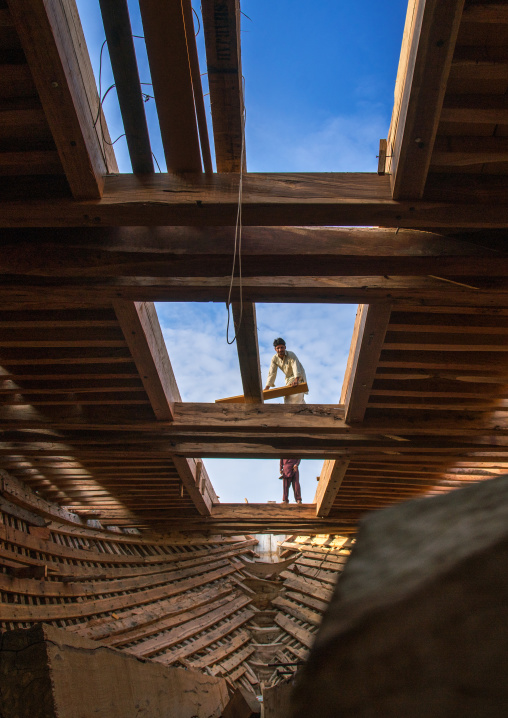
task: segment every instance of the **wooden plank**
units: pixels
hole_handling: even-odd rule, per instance
[[[283,611],[300,620],[315,626],[319,626],[321,622],[322,618],[321,614],[304,607],[300,606],[293,601],[288,599],[285,595],[272,599],[272,604]]]
[[[333,460],[329,460],[324,462],[314,500],[316,507],[316,516],[326,516],[328,515],[337,495],[349,465],[349,461]]]
[[[300,578],[291,572],[289,571],[280,575],[284,580],[284,584],[285,588],[293,589],[307,596],[316,598],[328,604],[333,594],[333,591],[331,587],[325,586],[319,582],[307,577],[302,577]]]
[[[243,100],[240,37],[240,0],[204,0],[201,5],[207,58],[208,80],[210,94],[217,172],[240,172],[242,168],[243,118]]]
[[[255,304],[251,302],[233,302],[232,307],[236,341],[244,394],[243,401],[247,403],[263,403],[263,395],[257,329]]]
[[[201,637],[180,648],[153,658],[153,660],[169,665],[200,651],[220,639],[226,636],[250,620],[255,615],[254,611],[248,609],[240,612],[227,621],[225,621],[217,628],[205,634]]]
[[[504,227],[508,222],[508,206],[504,195],[499,204],[485,199],[475,184],[475,194],[468,195],[462,190],[454,200],[392,200],[388,177],[373,173],[261,174],[249,173],[244,176],[243,188],[242,221],[244,226],[302,226],[314,224],[325,226],[391,226],[416,228],[449,227]],[[195,175],[115,175],[105,177],[105,189],[101,200],[75,202],[67,198],[39,200],[35,197],[26,200],[26,193],[5,198],[0,204],[0,227],[133,226],[189,225],[200,226],[235,225],[238,201],[237,180],[233,174]],[[10,183],[10,193],[14,194],[17,185]],[[484,178],[490,193],[492,180]]]
[[[305,392],[308,391],[308,386],[306,382],[293,386],[287,386],[264,390],[261,392],[263,401],[267,401],[273,399]],[[250,403],[246,394],[237,396],[220,399],[215,400],[215,403]]]
[[[224,661],[223,658],[233,653],[239,649],[246,643],[251,640],[251,634],[242,629],[237,633],[228,641],[212,651],[207,651],[205,655],[197,659],[188,661],[189,667],[200,670],[220,661],[223,661],[223,665],[228,665],[228,660]],[[251,650],[248,646],[247,651]]]
[[[191,597],[187,596],[178,597],[183,608],[168,616],[166,606],[165,613],[149,624],[115,637],[100,639],[108,645],[116,647],[140,640],[145,640],[149,637],[179,627],[184,637],[187,631],[193,631],[192,627],[183,624],[191,624],[205,615],[212,614],[217,610],[219,615],[224,606],[230,604],[234,598],[229,595],[233,590],[231,586],[216,586],[206,602],[197,595],[193,604]],[[161,641],[160,636],[150,640]]]
[[[194,101],[193,87],[188,54],[188,43],[195,42],[193,30],[185,26],[182,3],[178,2],[161,3],[157,0],[140,0],[141,15],[157,111],[168,171],[173,173],[182,172],[201,172],[202,167]],[[189,0],[181,1],[190,4]]]
[[[138,606],[182,593],[189,588],[191,579],[186,579],[174,584],[168,584],[146,590],[138,590],[125,595],[108,598],[94,598],[90,600],[75,603],[38,605],[26,604],[13,604],[1,603],[2,619],[8,621],[24,621],[28,622],[47,621],[91,616],[110,611],[119,611],[123,608]],[[207,577],[208,568],[207,566],[204,573],[202,569],[199,574],[199,580],[203,583],[218,577],[218,572],[210,571]],[[223,576],[236,570],[229,565],[217,570]]]
[[[173,406],[175,401],[182,401],[180,396],[155,309],[152,303],[144,302],[127,302],[117,301],[114,305],[115,311],[146,390],[157,419],[169,421],[173,420]]]
[[[99,108],[99,101],[84,37],[74,0],[9,0],[8,5],[25,54],[68,181],[75,199],[98,199],[103,193],[105,173],[118,171],[112,150],[108,148],[98,133],[100,123],[106,141],[110,141],[104,117],[95,126],[95,121]]]
[[[101,11],[116,88],[119,103],[133,172],[153,172],[154,169],[138,69],[135,52],[127,0],[99,0]]]
[[[411,39],[406,41],[406,57],[399,67],[398,83],[401,100],[398,113],[392,120],[389,136],[390,140],[389,151],[391,158],[391,179],[392,191],[394,199],[409,198],[417,199],[422,197],[425,185],[445,91],[465,0],[417,0],[409,5],[406,29],[410,31]]]
[[[275,623],[283,629],[287,633],[295,638],[302,644],[308,648],[311,648],[314,642],[315,638],[313,633],[299,625],[293,620],[286,616],[280,613],[279,612],[275,618]]]
[[[345,419],[347,423],[361,422],[364,418],[367,405],[391,313],[392,305],[380,303],[361,307],[357,316],[354,332],[356,340],[351,346],[348,364],[350,368],[347,385],[343,390],[345,409]]]
[[[13,516],[31,525],[36,526],[45,527],[47,523],[42,517],[9,501],[1,495],[0,498],[0,511],[11,516]]]
[[[213,626],[218,622],[227,618],[247,605],[250,601],[249,597],[234,594],[225,604],[211,610],[204,616],[188,621],[188,625],[175,628],[151,639],[146,640],[139,644],[132,646],[125,650],[140,657],[151,657],[162,651],[166,651],[172,647],[184,642],[205,631]]]

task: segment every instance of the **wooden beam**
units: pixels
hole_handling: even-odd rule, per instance
[[[75,199],[97,199],[101,197],[104,186],[104,174],[118,171],[113,151],[103,140],[110,141],[105,120],[101,113],[100,122],[95,122],[99,112],[99,99],[75,0],[9,0],[8,5],[25,54],[68,181]]]
[[[503,124],[507,122],[508,112],[508,98],[504,95],[484,95],[486,94],[466,95],[458,94],[456,95],[447,95],[443,104],[440,119],[443,122],[461,123],[474,125],[478,123],[491,124]],[[474,133],[474,126],[471,131]]]
[[[363,277],[303,277],[281,276],[276,278],[254,277],[243,281],[244,299],[255,302],[316,303],[347,304],[385,302],[401,302],[406,306],[434,308],[445,304],[449,307],[494,310],[508,306],[508,282],[504,279],[473,277],[474,284],[460,278],[448,280],[438,276],[434,278],[390,277],[367,276]],[[76,286],[72,281],[54,283],[26,282],[19,286],[7,280],[0,281],[0,298],[4,309],[37,309],[43,304],[49,309],[99,307],[121,298],[127,301],[212,301],[225,302],[230,282],[227,278],[172,278],[166,279],[146,279],[90,281]],[[13,347],[1,351],[6,364],[46,364],[53,363],[68,364],[71,357],[89,364],[127,362],[124,349],[110,349],[110,357],[101,356],[100,350],[94,355],[78,357],[76,349],[62,348],[63,355],[60,360],[53,355],[51,362],[33,351],[22,356],[20,350]]]
[[[403,46],[396,84],[396,102],[389,135],[389,153],[391,157],[391,185],[394,199],[419,199],[423,195],[442,106],[464,4],[464,0],[413,0],[409,3]]]
[[[380,228],[262,227],[244,227],[242,234],[243,277],[298,277],[405,276],[508,276],[508,253],[505,240],[505,230],[466,232],[449,236],[437,233],[415,230]],[[161,227],[122,227],[51,229],[3,229],[2,234],[2,251],[0,255],[0,272],[5,275],[36,277],[72,278],[74,284],[90,282],[91,277],[122,277],[124,285],[130,277],[225,277],[230,269],[234,237],[234,227]],[[454,138],[453,147],[463,151],[466,147],[459,138]],[[503,141],[507,138],[476,138],[482,140]],[[45,252],[43,263],[38,250]]]
[[[217,168],[217,172],[240,172],[243,135],[243,97],[240,40],[240,0],[204,0],[201,5],[207,57],[208,77]]]
[[[135,52],[127,0],[99,0],[113,73],[133,172],[153,172],[154,169],[138,69]]]
[[[285,386],[261,391],[263,401],[307,392],[309,388],[305,382],[296,386]],[[249,401],[248,397],[244,395],[240,395],[222,399],[218,399],[215,403],[254,403]]]
[[[508,224],[508,204],[501,188],[492,197],[493,179],[488,177],[477,179],[470,193],[461,192],[458,199],[413,201],[392,200],[388,176],[367,173],[265,174],[246,173],[243,183],[242,219],[244,226],[302,226],[309,225],[332,226],[382,226],[418,228],[446,227],[503,228]],[[106,176],[103,198],[97,201],[74,201],[67,198],[38,200],[35,192],[26,200],[26,189],[13,183],[0,204],[0,227],[159,226],[169,225],[202,226],[235,225],[238,201],[238,178],[235,174],[195,175],[129,175]],[[454,183],[447,188],[453,197]],[[483,185],[490,191],[487,199]]]
[[[171,457],[181,480],[199,513],[206,516],[210,515],[213,503],[217,503],[218,499],[208,476],[202,462],[197,462],[193,459],[175,455]],[[202,478],[202,487],[200,484]],[[200,466],[198,474],[198,466]]]
[[[508,436],[508,420],[505,408],[498,403],[494,404],[492,412],[487,413],[465,410],[458,415],[452,411],[440,411],[439,415],[425,408],[415,413],[409,410],[393,412],[372,411],[361,424],[348,424],[344,419],[344,407],[332,405],[305,405],[304,410],[298,405],[279,404],[256,406],[245,404],[209,404],[175,403],[173,422],[161,422],[151,417],[144,417],[112,407],[87,408],[78,413],[71,407],[55,407],[49,416],[28,406],[0,407],[0,428],[5,432],[4,441],[23,442],[28,453],[38,453],[32,442],[47,442],[46,428],[62,432],[62,445],[52,442],[53,455],[67,455],[71,444],[77,450],[79,444],[106,444],[112,448],[114,444],[129,444],[129,450],[136,450],[136,446],[156,441],[170,450],[172,440],[190,436],[200,441],[213,440],[220,436],[233,442],[244,437],[295,437],[295,442],[313,439],[355,439],[375,435],[479,437],[483,435]],[[506,359],[502,355],[499,362],[506,365]],[[6,452],[15,452],[14,446]],[[29,429],[29,434],[19,433]],[[40,434],[33,431],[37,429],[42,430]]]
[[[249,302],[241,303],[235,301],[232,305],[235,335],[245,400],[248,403],[263,403],[263,398],[256,317],[255,304]]]
[[[392,305],[382,303],[374,305],[362,305],[358,311],[343,387],[341,402],[345,404],[345,416],[346,422],[361,422],[364,418],[373,382],[390,317]]]
[[[166,2],[162,3],[157,0],[140,0],[140,7],[157,111],[168,171],[173,173],[182,172],[201,172],[202,168],[192,80],[189,61],[188,42],[195,42],[193,30],[188,37],[181,2]]]
[[[135,362],[157,419],[169,421],[173,420],[173,406],[175,401],[182,401],[180,396],[154,306],[147,302],[125,302],[119,301],[114,304],[115,311]]]
[[[508,138],[500,137],[487,137],[462,136],[458,137],[438,137],[435,143],[431,161],[432,166],[465,166],[477,164],[504,162],[508,161]]]
[[[467,4],[464,9],[463,18],[464,22],[495,24],[508,24],[508,8],[506,4],[502,3],[487,3],[483,2],[478,4]]]
[[[324,462],[314,500],[316,507],[316,515],[322,517],[327,516],[329,514],[349,465],[349,460],[328,460]]]

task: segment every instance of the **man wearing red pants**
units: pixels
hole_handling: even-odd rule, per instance
[[[280,459],[280,471],[283,482],[283,503],[289,503],[289,489],[292,483],[295,501],[300,504],[302,503],[301,492],[299,478],[299,469],[300,459]]]

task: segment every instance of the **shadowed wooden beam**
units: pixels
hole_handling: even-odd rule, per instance
[[[363,305],[359,307],[353,332],[353,337],[345,375],[341,399],[341,403],[345,403],[345,418],[347,423],[363,421],[373,382],[391,313],[391,304],[378,303],[380,304]]]
[[[138,69],[133,40],[127,0],[99,0],[112,68],[133,172],[153,172],[154,169]]]
[[[333,517],[316,517],[315,504],[252,504],[223,504],[213,505],[210,517],[185,518],[185,522],[161,516],[157,529],[162,531],[173,530],[191,531],[196,530],[211,530],[216,532],[235,533],[341,533],[353,531],[361,514],[355,509],[334,513]],[[157,514],[153,519],[157,521]]]
[[[382,226],[420,228],[444,227],[503,228],[508,224],[508,204],[502,176],[465,178],[457,193],[456,179],[442,178],[437,194],[433,188],[426,200],[397,201],[392,199],[389,177],[370,173],[247,174],[243,178],[242,222],[244,226],[302,226],[309,225],[332,226]],[[235,225],[238,205],[238,176],[233,173],[208,176],[194,173],[181,176],[156,173],[152,175],[120,174],[106,177],[103,198],[99,201],[74,201],[66,198],[38,200],[34,192],[26,200],[26,189],[12,181],[0,204],[0,227],[137,226],[183,225],[197,227]]]
[[[200,149],[188,48],[187,42],[196,42],[192,31],[191,36],[187,37],[183,11],[181,2],[159,2],[159,0],[140,0],[140,7],[157,111],[168,172],[201,172],[202,168]],[[181,0],[189,4],[191,0]]]
[[[381,228],[245,227],[242,233],[243,276],[336,277],[398,275],[408,276],[429,275],[450,276],[508,276],[508,252],[506,245],[505,230],[466,232],[450,236],[425,231]],[[234,227],[142,227],[122,227],[51,229],[6,229],[2,231],[1,273],[39,277],[72,277],[75,284],[93,277],[225,277],[230,270],[234,238]],[[37,250],[44,250],[44,263],[40,258]]]
[[[324,462],[314,500],[316,507],[316,515],[323,517],[328,515],[333,505],[336,496],[349,465],[349,460],[328,460]]]
[[[154,306],[147,302],[130,302],[116,301],[114,305],[115,311],[146,391],[157,419],[170,421],[174,418],[173,409],[175,401],[182,401],[180,396]]]
[[[235,301],[232,306],[237,348],[245,402],[250,403],[263,403],[263,398],[256,318],[255,304],[250,302],[240,303]]]
[[[350,441],[375,436],[448,436],[473,438],[482,436],[503,437],[508,435],[508,419],[505,407],[494,401],[492,412],[478,414],[474,411],[462,412],[441,410],[438,416],[431,410],[399,410],[391,415],[386,412],[372,410],[371,415],[360,424],[350,425],[344,421],[344,407],[329,405],[306,405],[304,410],[298,405],[275,404],[271,405],[178,403],[174,405],[175,418],[173,422],[161,422],[150,416],[141,417],[130,410],[112,407],[84,407],[78,414],[72,406],[54,407],[49,415],[28,405],[0,406],[0,428],[5,431],[4,440],[26,442],[45,441],[44,429],[64,431],[62,442],[96,444],[100,439],[92,433],[98,431],[101,442],[139,444],[157,441],[166,447],[173,438],[192,437],[198,441],[215,441],[219,435],[223,441],[236,442],[243,437],[276,439],[278,435],[288,440],[292,435],[296,442],[330,440]],[[65,451],[63,446],[59,448],[54,444],[55,451]],[[22,433],[28,429],[30,434]]]
[[[8,5],[25,54],[72,193],[75,199],[97,199],[101,197],[104,186],[104,174],[118,171],[112,148],[103,141],[110,141],[105,121],[101,111],[93,73],[76,5],[74,0],[9,0]],[[98,136],[104,132],[104,140]]]
[[[409,4],[395,91],[395,103],[388,143],[392,190],[394,199],[418,199],[423,195],[453,55],[465,0],[412,0]]]
[[[173,455],[171,458],[178,472],[180,478],[185,488],[189,494],[194,504],[201,515],[210,516],[212,505],[218,503],[218,498],[214,490],[207,473],[201,461],[180,456]]]
[[[217,169],[218,172],[240,172],[243,135],[243,98],[240,41],[240,0],[202,0],[202,14],[206,48],[210,97]]]

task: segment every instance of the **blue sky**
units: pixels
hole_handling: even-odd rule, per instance
[[[242,40],[242,58],[246,92],[246,146],[248,170],[257,172],[376,171],[379,140],[387,136],[393,102],[393,92],[406,9],[406,0],[323,0],[317,3],[300,0],[242,0]],[[308,403],[334,403],[338,402],[357,307],[345,305],[260,305],[256,305],[263,381],[266,377],[274,336],[283,336],[300,358],[306,370],[310,388]],[[226,344],[226,306],[219,303],[174,304],[157,304],[157,310],[181,393],[185,401],[213,401],[220,397],[242,393],[236,346]],[[274,460],[232,460],[206,459],[205,463],[221,501],[261,502],[281,499],[281,482],[277,481],[278,462]],[[98,82],[100,49],[104,38],[98,0],[77,0],[95,75]],[[304,460],[301,467],[303,502],[312,502],[322,462]],[[165,167],[154,102],[151,98],[145,105],[153,151],[163,171]],[[112,140],[124,133],[115,93],[113,89],[105,100],[104,108]],[[143,39],[135,39],[141,82],[151,82]],[[115,146],[120,172],[131,172],[125,141],[121,139]],[[128,0],[134,35],[143,35],[137,0]],[[106,47],[102,65],[102,92],[114,83]],[[197,36],[202,72],[206,72],[203,31]],[[200,14],[199,2],[194,3],[195,10]],[[150,85],[142,87],[150,95]]]

